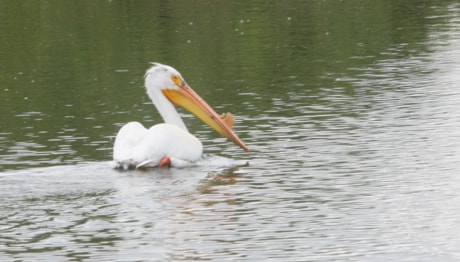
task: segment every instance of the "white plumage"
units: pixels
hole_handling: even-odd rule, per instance
[[[116,167],[127,169],[153,166],[171,165],[177,167],[187,166],[200,159],[203,149],[202,144],[196,137],[189,133],[185,125],[173,104],[179,105],[189,110],[222,135],[230,139],[247,151],[248,149],[231,130],[233,123],[233,116],[229,113],[220,116],[186,84],[180,73],[172,67],[156,63],[145,73],[145,85],[148,95],[166,123],[156,124],[148,129],[138,122],[129,122],[120,129],[115,140],[113,152],[113,157]]]

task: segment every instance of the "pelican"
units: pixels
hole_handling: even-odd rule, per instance
[[[140,122],[130,122],[121,127],[116,137],[113,150],[113,159],[115,163],[115,167],[124,169],[133,168],[173,166],[174,167],[182,167],[190,165],[201,158],[203,150],[202,142],[189,132],[173,104],[180,106],[189,111],[221,135],[229,139],[246,151],[250,150],[232,130],[234,118],[231,113],[219,115],[187,84],[179,72],[173,67],[154,62],[152,67],[145,73],[145,87],[148,95],[165,122],[158,124],[146,129]]]

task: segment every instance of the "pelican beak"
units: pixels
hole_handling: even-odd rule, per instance
[[[217,132],[224,137],[226,137],[242,148],[246,151],[249,151],[248,147],[244,144],[232,130],[233,122],[233,116],[229,113],[224,114],[219,116],[194,90],[184,82],[177,79],[172,79],[180,89],[163,89],[162,92],[171,102],[184,108],[192,113],[199,118]]]

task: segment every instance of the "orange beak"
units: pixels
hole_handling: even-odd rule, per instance
[[[233,116],[229,113],[220,116],[189,86],[184,82],[180,81],[180,83],[176,83],[179,87],[179,89],[163,89],[162,91],[169,101],[186,109],[199,118],[217,132],[224,137],[226,137],[242,148],[246,151],[250,150],[238,137],[232,130],[233,120]]]

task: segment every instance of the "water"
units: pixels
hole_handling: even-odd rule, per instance
[[[460,182],[457,174],[460,151],[460,66],[460,5],[454,1],[367,1],[229,2],[202,3],[193,1],[71,2],[5,1],[0,4],[0,70],[0,197],[0,259],[8,261],[183,261],[189,260],[238,261],[457,261],[460,257],[459,217]],[[110,168],[111,150],[117,129],[128,121],[137,120],[149,125],[162,121],[144,93],[142,76],[152,60],[177,67],[191,86],[219,112],[232,112],[235,116],[235,131],[250,148],[249,154],[219,137],[197,120],[184,112],[188,128],[204,142],[207,159],[193,168],[119,172]]]

